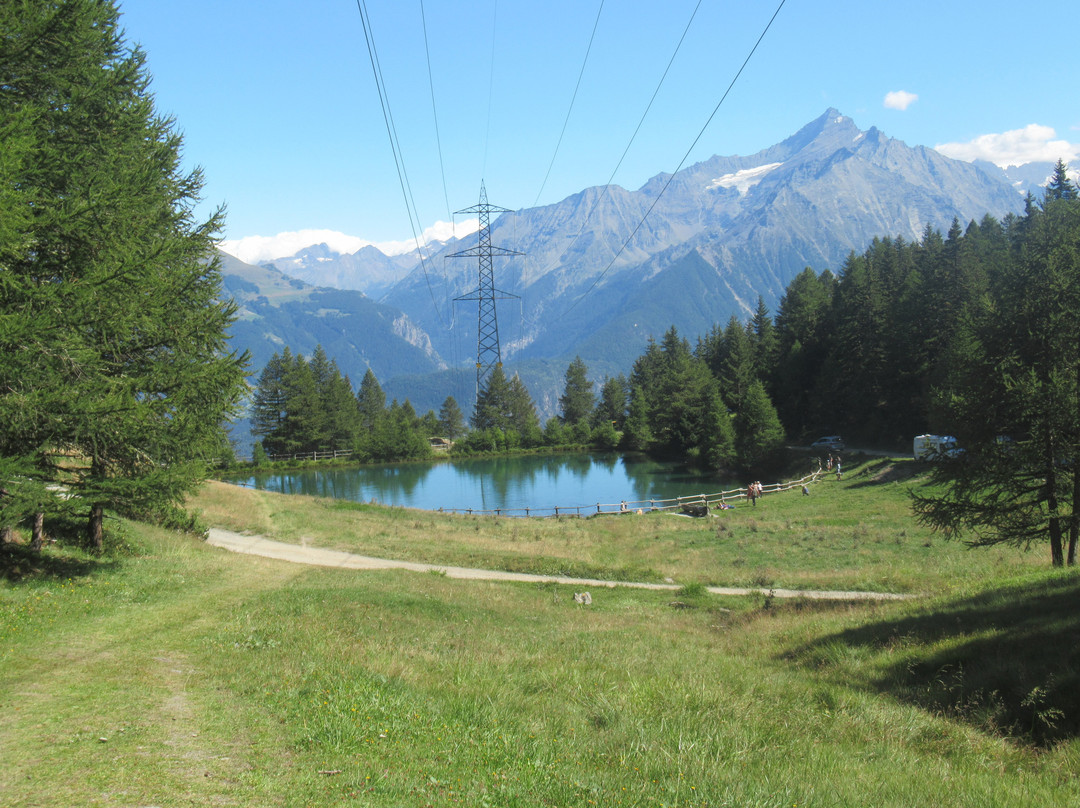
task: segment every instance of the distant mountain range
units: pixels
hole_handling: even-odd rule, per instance
[[[861,253],[875,236],[919,240],[927,225],[946,232],[955,218],[962,222],[1022,212],[1025,191],[1039,194],[1054,165],[1030,165],[1004,171],[993,164],[959,162],[923,146],[909,146],[873,128],[864,131],[833,108],[784,141],[750,156],[714,157],[671,175],[659,174],[635,192],[614,186],[588,188],[555,204],[503,214],[492,223],[491,242],[524,255],[495,259],[496,287],[521,299],[500,301],[498,312],[503,359],[511,371],[518,370],[544,415],[554,414],[566,364],[580,354],[595,378],[628,370],[651,336],[658,339],[672,324],[691,341],[734,316],[749,317],[760,295],[773,310],[789,281],[806,267],[839,271],[850,252]],[[243,317],[234,328],[234,343],[252,349],[256,370],[281,346],[307,354],[320,342],[356,384],[369,366],[391,396],[408,397],[420,412],[435,408],[451,393],[468,412],[471,402],[477,304],[453,301],[477,288],[477,259],[448,256],[476,245],[476,234],[449,243],[427,245],[430,255],[421,263],[417,253],[389,257],[370,246],[345,256],[318,244],[255,268],[228,257],[225,268],[226,287],[243,304]]]
[[[271,268],[250,265],[221,252],[224,289],[239,305],[238,317],[231,330],[233,348],[250,350],[252,358],[251,368],[256,377],[274,353],[280,353],[287,345],[292,352],[310,356],[317,345],[322,344],[328,355],[357,386],[369,366],[381,381],[404,371],[425,374],[439,371],[447,367],[432,347],[428,336],[402,312],[375,301],[362,292],[313,286]]]

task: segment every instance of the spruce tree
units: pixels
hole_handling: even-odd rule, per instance
[[[323,420],[316,381],[310,365],[302,355],[295,355],[291,365],[284,367],[283,382],[286,415],[282,431],[282,440],[284,451],[291,454],[305,454],[327,448],[323,443],[323,435],[321,429]]]
[[[336,362],[331,360],[329,378],[325,389],[320,390],[320,399],[324,409],[325,425],[328,443],[333,450],[347,449],[355,443],[360,427],[360,415],[358,403],[353,393],[352,386],[348,376],[342,376]]]
[[[563,422],[572,425],[588,420],[591,416],[595,405],[595,397],[593,391],[593,383],[587,379],[587,367],[579,355],[571,362],[566,371],[564,391],[559,401]]]
[[[801,433],[809,424],[809,416],[815,384],[828,351],[829,319],[831,308],[831,286],[824,277],[807,268],[790,282],[780,301],[775,324],[778,341],[778,352],[775,401],[782,421],[793,434]]]
[[[285,368],[292,365],[292,353],[286,345],[283,356],[275,353],[267,363],[259,377],[253,399],[251,422],[251,434],[257,439],[265,452],[271,455],[285,452],[283,431],[286,417]]]
[[[1060,157],[1055,166],[1055,170],[1046,187],[1045,198],[1046,202],[1057,200],[1073,200],[1077,198],[1078,192],[1076,186],[1069,180],[1067,164]]]
[[[749,335],[752,351],[755,375],[770,387],[776,371],[779,348],[779,341],[773,320],[763,298],[759,295],[756,309],[750,323]]]
[[[633,385],[630,392],[628,410],[621,443],[621,448],[630,451],[647,451],[653,443],[653,438],[649,418],[649,407],[646,395],[641,386]]]
[[[626,417],[627,395],[627,379],[620,373],[618,376],[607,378],[601,388],[600,400],[594,412],[593,421],[594,426],[599,426],[605,423],[611,424],[615,430],[622,430]]]
[[[724,330],[719,359],[720,369],[719,377],[728,407],[733,410],[739,410],[750,385],[756,377],[754,350],[746,329],[733,314]]]
[[[463,435],[465,431],[464,416],[459,406],[453,396],[447,396],[440,409],[438,421],[442,435],[452,441]]]
[[[369,367],[361,382],[360,388],[357,392],[357,399],[360,417],[360,427],[362,431],[373,432],[377,427],[384,416],[386,407],[386,397],[373,371]]]
[[[755,379],[751,384],[744,397],[743,406],[736,415],[734,447],[738,463],[747,471],[755,475],[770,471],[783,448],[784,432],[774,408],[761,382]]]
[[[523,445],[527,447],[539,445],[542,441],[542,435],[538,416],[531,396],[519,375],[515,373],[508,383],[508,393],[509,415],[511,428],[517,432],[521,439]]]
[[[497,429],[504,432],[511,427],[511,410],[509,381],[501,365],[495,366],[489,375],[484,389],[478,395],[471,421],[473,428],[479,430]]]

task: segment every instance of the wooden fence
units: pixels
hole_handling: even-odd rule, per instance
[[[632,513],[675,511],[681,513],[684,509],[704,507],[711,510],[728,506],[737,501],[748,501],[746,487],[708,494],[698,494],[667,499],[624,501],[617,503],[598,503],[591,505],[557,506],[542,508],[500,508],[488,510],[439,507],[439,512],[472,515],[522,516],[556,517],[567,516],[614,515]],[[818,471],[797,480],[762,485],[761,496],[803,487],[818,482],[825,472]]]
[[[350,449],[341,449],[337,450],[323,450],[305,453],[283,454],[273,454],[267,455],[268,459],[272,461],[294,460],[307,460],[334,459],[351,456],[354,452]]]

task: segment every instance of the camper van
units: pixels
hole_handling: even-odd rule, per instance
[[[957,446],[957,438],[950,436],[923,434],[915,437],[913,443],[913,456],[915,460],[924,460],[931,461],[946,458],[955,458],[964,451]]]

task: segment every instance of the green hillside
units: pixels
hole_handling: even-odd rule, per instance
[[[1078,739],[1076,575],[1048,571],[1044,554],[999,548],[974,552],[924,533],[904,508],[910,484],[900,468],[876,462],[806,499],[796,492],[702,521],[661,515],[552,520],[466,518],[276,495],[212,484],[195,501],[212,523],[317,544],[330,535],[353,549],[434,560],[447,552],[473,566],[501,566],[509,557],[561,559],[568,568],[586,568],[597,558],[671,577],[681,589],[662,592],[591,586],[591,606],[576,604],[569,586],[456,580],[431,573],[322,569],[225,553],[191,538],[132,523],[112,523],[104,556],[89,555],[61,541],[37,557],[14,545],[0,552],[0,750],[5,755],[0,784],[6,805],[329,805],[880,806],[1018,806],[1074,804],[1080,760]],[[701,581],[798,580],[841,586],[886,582],[890,570],[917,597],[908,601],[822,603],[708,595]]]

